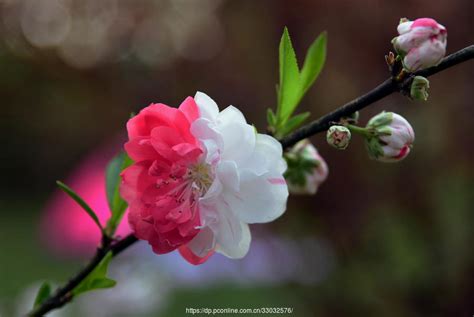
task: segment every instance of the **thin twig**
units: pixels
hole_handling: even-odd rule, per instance
[[[410,83],[413,77],[418,75],[426,77],[433,75],[446,69],[466,61],[474,58],[474,44],[459,51],[448,56],[437,66],[411,74],[408,78],[399,83],[391,78],[386,80],[381,84],[369,92],[351,101],[330,113],[300,128],[280,141],[284,148],[288,148],[301,140],[328,129],[331,122],[338,122],[342,117],[346,117],[391,94],[394,92],[406,90]],[[27,315],[31,317],[37,317],[42,316],[52,310],[61,307],[73,299],[72,292],[74,288],[90,274],[106,255],[110,250],[115,256],[136,242],[137,238],[131,234],[122,239],[115,242],[108,239],[103,239],[102,246],[97,249],[96,253],[89,263],[66,284],[57,290],[53,296],[48,299],[41,305]]]

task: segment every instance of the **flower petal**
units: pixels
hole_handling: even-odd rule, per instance
[[[200,114],[201,118],[204,118],[209,120],[214,121],[219,113],[219,110],[217,105],[216,102],[207,95],[206,94],[201,92],[197,92],[194,98],[195,101],[199,109]]]
[[[191,132],[193,136],[202,142],[205,140],[213,140],[217,146],[218,149],[221,150],[223,149],[224,145],[223,139],[220,133],[215,129],[214,125],[210,120],[203,118],[195,120],[191,126]]]
[[[277,173],[267,173],[262,175],[258,175],[249,171],[243,170],[240,174],[240,190],[237,192],[226,191],[224,199],[228,204],[230,209],[238,216],[240,220],[249,223],[263,223],[272,221],[282,215],[286,208],[288,193],[288,188],[282,175]]]
[[[203,263],[214,253],[215,243],[215,237],[213,231],[209,228],[204,228],[186,245],[181,246],[179,249],[180,254],[191,264],[198,265]]]
[[[285,172],[287,168],[286,161],[282,157],[282,146],[276,139],[268,135],[262,134],[257,134],[255,149],[252,155],[242,164],[238,167],[244,169],[249,169],[258,175],[271,171],[281,174]]]
[[[213,230],[216,236],[216,252],[220,253],[230,258],[238,259],[244,257],[247,253],[250,246],[251,236],[249,226],[245,223],[239,220],[228,208],[221,206],[219,209],[219,220],[214,227]]]
[[[223,161],[218,165],[217,172],[218,178],[222,185],[232,191],[235,192],[239,191],[239,185],[240,181],[236,163],[232,161]]]
[[[196,120],[199,116],[199,109],[195,101],[192,97],[187,97],[181,104],[178,109],[184,114],[190,124]]]
[[[246,161],[254,151],[256,140],[256,135],[254,127],[248,124],[237,121],[230,121],[218,125],[218,131],[221,133],[224,144],[224,148],[222,154],[222,159],[235,161],[239,165]]]

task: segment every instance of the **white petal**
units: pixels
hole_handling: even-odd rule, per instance
[[[207,205],[208,204],[212,204],[212,201],[221,194],[223,187],[219,179],[219,178],[216,177],[213,181],[210,187],[204,196],[200,198],[200,202]]]
[[[224,147],[222,155],[223,160],[235,161],[238,165],[246,160],[253,152],[255,147],[256,137],[254,127],[248,124],[236,121],[238,122],[231,122],[219,124],[218,129],[223,139]]]
[[[262,134],[257,134],[255,149],[253,153],[243,164],[239,165],[239,168],[244,169],[248,169],[258,175],[261,175],[268,172],[275,172],[283,175],[287,168],[286,162],[282,156],[282,146],[276,139],[268,135]]]
[[[224,187],[234,192],[239,190],[239,185],[240,181],[236,163],[232,161],[223,161],[218,165],[217,172],[217,177]]]
[[[414,48],[409,51],[409,53],[404,57],[403,62],[403,64],[405,68],[412,72],[417,71],[421,66],[421,58],[419,50],[419,48]]]
[[[404,138],[401,137],[400,133],[399,133],[393,129],[392,130],[392,135],[385,135],[380,137],[380,139],[386,143],[391,148],[400,149],[404,146],[406,142],[405,142]]]
[[[213,231],[208,227],[204,227],[187,245],[192,252],[199,257],[205,257],[209,252],[215,248],[216,240]]]
[[[223,139],[220,133],[215,128],[215,126],[212,121],[204,118],[201,118],[194,121],[191,126],[191,132],[197,139],[201,141],[208,140],[213,140],[219,149],[223,149],[224,145]]]
[[[247,253],[250,247],[251,237],[249,226],[245,223],[241,221],[228,210],[225,212],[221,212],[216,234],[216,252],[220,253],[230,258],[236,259],[243,258]]]
[[[272,221],[282,215],[286,208],[288,193],[288,187],[282,175],[275,173],[267,173],[262,175],[258,175],[247,170],[243,170],[240,175],[240,189],[237,193],[225,189],[223,192],[224,198],[228,204],[230,209],[243,221],[247,223],[263,223]]]
[[[200,201],[200,212],[202,227],[204,231],[206,227],[212,230],[214,238],[215,247],[215,251],[231,258],[241,258],[245,256],[248,251],[251,239],[250,231],[247,224],[243,223],[230,209],[228,204],[221,199],[215,199],[211,205],[202,204]]]
[[[242,112],[233,106],[229,106],[223,110],[218,114],[217,119],[217,124],[219,125],[223,125],[231,123],[236,122],[244,124],[247,124],[246,120]]]
[[[400,152],[401,148],[396,148],[388,146],[384,146],[382,147],[384,154],[383,158],[387,160],[393,160],[393,157],[396,157]]]
[[[207,95],[206,94],[201,92],[197,92],[194,98],[195,101],[200,111],[200,115],[201,117],[209,120],[214,121],[219,113],[219,110],[217,105],[216,102]]]
[[[446,52],[446,44],[441,41],[437,40],[427,41],[422,44],[419,48],[419,53],[423,68],[434,66],[438,64],[444,56]]]
[[[433,35],[433,30],[430,28],[418,27],[413,29],[409,32],[401,35],[396,38],[394,43],[397,50],[405,52],[409,52],[412,49],[420,46],[423,42],[428,41],[431,35]]]
[[[410,29],[413,23],[413,21],[408,21],[406,22],[400,23],[397,28],[398,33],[401,34],[407,33]]]

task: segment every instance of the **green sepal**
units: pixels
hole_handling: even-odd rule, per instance
[[[107,254],[95,268],[78,286],[73,289],[72,294],[74,296],[90,291],[98,289],[110,288],[116,286],[116,281],[111,279],[107,278],[108,267],[113,256],[111,251],[107,253]]]
[[[367,139],[366,140],[366,144],[369,156],[372,159],[376,159],[384,155],[384,153],[382,147],[378,138],[376,137],[372,137]]]
[[[383,111],[370,119],[366,126],[368,128],[375,128],[375,129],[381,126],[384,126],[388,125],[392,122],[393,118],[393,113],[391,112],[387,112]]]
[[[107,222],[106,231],[109,236],[113,235],[121,220],[125,211],[128,206],[124,199],[120,195],[120,191],[119,191],[121,180],[120,174],[124,169],[133,164],[133,160],[123,151],[111,160],[106,169],[106,188],[107,198],[111,214],[109,221]]]
[[[285,179],[287,179],[290,183],[301,186],[306,186],[306,176],[312,174],[315,168],[319,167],[319,162],[313,159],[309,159],[302,156],[284,155],[287,162],[288,168],[284,175]]]
[[[42,304],[50,297],[52,288],[51,289],[51,285],[47,282],[44,282],[40,287],[35,298],[34,305],[33,309],[38,307]]]

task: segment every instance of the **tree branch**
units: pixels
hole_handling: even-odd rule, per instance
[[[88,264],[72,278],[62,287],[58,289],[53,296],[49,298],[38,307],[28,314],[28,316],[35,317],[43,316],[50,311],[61,307],[73,299],[71,292],[76,287],[88,276],[101,261],[105,257],[108,252],[112,252],[113,256],[117,255],[133,244],[138,241],[134,235],[130,234],[124,238],[114,243],[110,240],[104,238],[102,245],[97,250],[95,254]]]
[[[326,115],[300,128],[280,141],[284,149],[287,148],[301,140],[328,129],[331,123],[339,121],[342,117],[346,117],[357,111],[362,109],[375,102],[397,91],[403,91],[407,89],[411,83],[412,78],[417,75],[428,77],[456,65],[474,58],[474,44],[448,56],[437,66],[411,74],[405,80],[397,81],[392,78],[386,80],[378,86],[369,92],[355,99]],[[27,315],[31,317],[37,317],[42,316],[52,310],[61,307],[73,299],[72,291],[80,282],[86,278],[101,261],[110,250],[115,256],[122,252],[138,240],[133,234],[115,242],[108,239],[103,239],[102,245],[98,248],[95,255],[85,267],[79,272],[65,285],[57,290],[54,295],[49,298],[41,305]]]
[[[326,115],[300,128],[281,140],[282,148],[288,148],[301,140],[328,129],[332,122],[338,122],[342,117],[346,117],[397,91],[404,91],[409,87],[414,76],[421,76],[428,77],[456,65],[474,58],[474,44],[446,57],[439,65],[411,74],[408,78],[400,82],[392,78],[387,79],[381,84],[369,92],[349,102]]]

